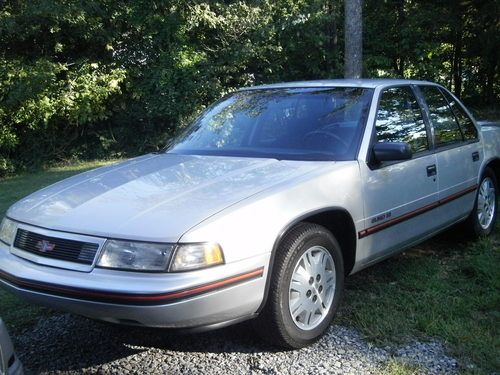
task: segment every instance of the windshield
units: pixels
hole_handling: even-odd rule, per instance
[[[338,87],[336,88],[303,88],[241,91],[231,94],[210,107],[180,135],[173,139],[165,151],[171,153],[207,155],[262,157],[297,160],[354,160],[364,126],[372,95],[372,89]]]

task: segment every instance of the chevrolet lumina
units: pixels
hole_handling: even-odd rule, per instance
[[[475,236],[486,236],[493,230],[497,212],[497,182],[500,171],[500,128],[493,125],[481,127],[456,97],[439,85],[423,81],[393,80],[333,80],[277,84],[247,88],[228,95],[208,108],[161,151],[80,174],[33,193],[10,207],[0,227],[0,285],[35,303],[114,323],[198,330],[221,327],[252,318],[263,335],[278,345],[295,349],[312,343],[328,328],[339,305],[345,277],[424,240],[460,221]]]

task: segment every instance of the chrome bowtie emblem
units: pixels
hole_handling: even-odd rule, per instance
[[[44,253],[52,251],[55,247],[56,245],[46,240],[42,240],[37,242],[36,247],[39,251]]]

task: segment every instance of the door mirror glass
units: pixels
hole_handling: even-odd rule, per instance
[[[412,153],[410,144],[403,142],[378,142],[373,147],[373,151],[376,161],[381,162],[388,161],[392,161],[407,160],[412,158]]]

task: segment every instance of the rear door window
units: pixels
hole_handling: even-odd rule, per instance
[[[476,128],[471,118],[467,114],[460,104],[445,90],[441,90],[441,91],[447,99],[450,106],[458,122],[463,134],[464,140],[474,140],[478,139],[478,133]]]
[[[453,112],[447,101],[437,86],[419,86],[423,94],[429,109],[430,119],[434,128],[434,134],[437,147],[443,147],[455,143],[464,141],[459,125]]]

